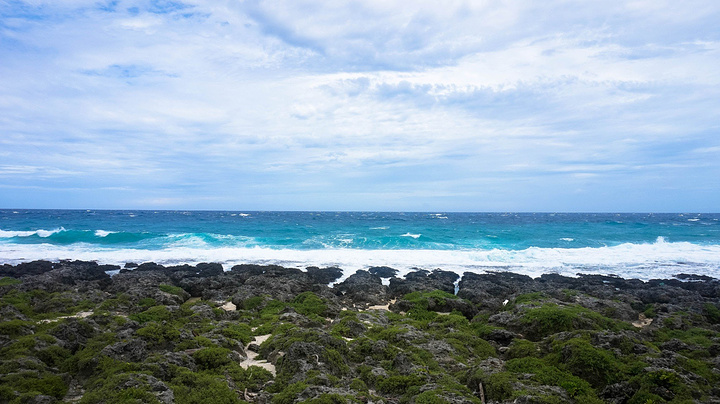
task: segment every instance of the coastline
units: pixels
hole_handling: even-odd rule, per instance
[[[193,402],[193,390],[211,389],[231,402],[291,403],[296,402],[402,402],[425,403],[460,402],[630,402],[695,400],[720,403],[720,359],[720,281],[707,276],[679,275],[677,279],[636,280],[613,276],[544,274],[535,278],[510,272],[464,273],[461,277],[452,271],[412,271],[399,278],[395,269],[377,266],[344,277],[342,269],[309,267],[305,271],[277,266],[237,265],[225,272],[220,264],[168,266],[146,263],[125,268],[82,261],[36,262],[0,266],[0,350],[3,372],[0,402],[18,401],[23,394],[47,397],[48,402],[63,401],[97,402],[102,395],[133,394],[161,402]],[[16,382],[29,374],[33,362],[35,386]],[[189,379],[204,377],[207,385],[195,387]]]

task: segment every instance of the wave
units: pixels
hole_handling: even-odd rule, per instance
[[[100,237],[106,237],[111,234],[117,233],[118,232],[110,231],[100,230],[96,230],[94,233],[95,236]]]
[[[574,277],[577,273],[612,274],[628,278],[650,279],[671,277],[678,273],[692,273],[717,277],[720,266],[720,245],[700,245],[687,242],[668,242],[661,238],[652,243],[629,243],[606,247],[562,248],[547,248],[533,247],[522,250],[492,249],[437,250],[425,249],[378,249],[326,248],[304,249],[262,247],[258,245],[241,247],[230,245],[210,247],[198,236],[187,236],[183,241],[164,248],[135,248],[103,246],[86,243],[66,245],[48,244],[0,244],[0,255],[5,263],[15,264],[21,262],[42,259],[56,261],[66,259],[94,260],[98,262],[121,265],[127,262],[143,262],[152,261],[167,265],[206,262],[221,262],[227,269],[239,263],[273,264],[303,268],[309,266],[337,266],[344,269],[346,276],[357,270],[375,266],[388,266],[396,268],[403,274],[415,268],[440,268],[457,272],[511,271],[536,277],[546,273],[557,273]]]
[[[145,232],[125,232],[102,230],[68,230],[61,227],[53,230],[44,230],[44,229],[24,231],[16,231],[0,230],[0,239],[6,239],[5,242],[17,242],[23,244],[52,243],[63,245],[78,243],[93,243],[102,245],[107,244],[128,244],[141,242],[149,239],[166,237],[164,234],[156,234]]]
[[[54,234],[67,231],[62,227],[51,230],[44,230],[44,229],[25,231],[12,231],[0,230],[0,238],[4,238],[25,237],[37,236],[42,238],[46,238],[51,236]]]

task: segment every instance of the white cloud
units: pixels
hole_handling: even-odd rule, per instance
[[[444,184],[443,193],[461,198],[452,205],[472,207],[474,192],[493,178],[496,196],[492,206],[521,195],[528,180],[562,191],[564,181],[590,181],[608,191],[620,181],[650,190],[655,183],[644,181],[676,170],[675,176],[702,165],[709,175],[718,171],[717,117],[720,106],[719,6],[708,2],[545,2],[532,5],[516,2],[392,2],[220,1],[193,2],[121,1],[100,6],[94,1],[13,2],[0,6],[0,146],[6,167],[54,167],[56,171],[6,169],[0,181],[8,185],[36,182],[45,187],[91,181],[150,192],[146,200],[178,205],[187,200],[201,207],[220,207],[212,200],[191,197],[198,192],[221,194],[219,199],[232,200],[249,189],[271,195],[283,188],[322,195],[324,206],[308,197],[305,208],[346,208],[337,189],[365,186],[356,207],[374,209],[377,196],[403,190],[405,203],[411,195],[429,195],[438,185],[423,180],[433,177],[458,179]]]

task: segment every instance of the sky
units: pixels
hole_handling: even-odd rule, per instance
[[[132,0],[0,0],[0,208],[447,211],[720,212],[720,2],[713,0],[396,1],[218,0],[196,1]]]

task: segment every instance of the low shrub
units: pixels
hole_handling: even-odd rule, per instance
[[[225,348],[217,347],[210,347],[201,349],[193,354],[193,357],[200,368],[207,370],[216,370],[230,363],[231,359],[229,358],[230,350]]]
[[[180,287],[174,286],[172,285],[162,284],[157,287],[162,291],[173,295],[179,296],[183,295],[185,291]]]

